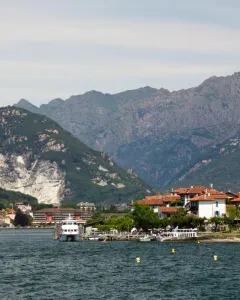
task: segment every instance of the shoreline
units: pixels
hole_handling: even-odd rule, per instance
[[[203,233],[196,237],[181,239],[168,239],[160,241],[159,241],[154,238],[150,241],[147,242],[168,242],[166,243],[172,242],[176,243],[177,242],[181,242],[188,243],[186,242],[203,243],[240,243],[240,232],[234,233],[216,232],[218,233],[206,233],[208,234]],[[105,237],[101,237],[99,241],[103,240],[107,239],[106,240],[110,242],[113,241],[134,241],[141,242],[139,236],[110,236],[106,234],[106,236]],[[55,226],[50,226],[48,227],[25,227],[7,228],[1,227],[0,230],[6,231],[21,230],[54,230]],[[85,238],[79,238],[82,240],[86,241],[89,239]]]

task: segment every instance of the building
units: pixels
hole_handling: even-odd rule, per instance
[[[16,211],[14,210],[9,210],[6,215],[7,216],[12,220],[14,220],[16,215]]]
[[[236,196],[238,196],[232,199],[234,200],[231,200],[231,203],[234,204],[237,209],[239,208],[240,204],[240,193],[237,193]]]
[[[34,219],[33,223],[37,224],[44,223],[54,223],[62,220],[67,218],[70,213],[76,220],[80,221],[82,220],[84,221],[92,217],[92,213],[88,211],[84,211],[80,209],[64,208],[46,208],[35,212],[33,217]]]
[[[173,214],[177,212],[178,212],[179,208],[175,207],[160,207],[159,210],[159,216],[161,219],[170,217]]]
[[[178,201],[181,199],[179,195],[176,195],[169,194],[165,195],[160,195],[148,196],[141,200],[135,202],[138,204],[143,205],[147,205],[151,207],[152,207],[153,211],[157,213],[159,213],[159,208],[162,207],[169,207],[170,205],[170,203]],[[133,204],[132,202],[131,207]]]
[[[220,216],[218,217],[226,216],[226,202],[228,198],[228,196],[224,193],[213,190],[208,190],[210,191],[205,191],[204,194],[189,199],[189,201],[187,205],[188,208],[190,213],[197,215],[197,216],[202,218],[204,217],[208,219],[209,218],[215,217]]]
[[[94,203],[86,202],[81,202],[76,205],[76,206],[80,208],[78,209],[89,211],[94,211],[96,208]]]
[[[144,197],[146,198],[135,202],[138,204],[141,205],[146,205],[150,206],[153,210],[154,212],[158,213],[159,208],[160,206],[164,206],[163,200],[162,199],[160,195],[153,195],[155,196],[150,196]],[[134,203],[132,203],[131,205],[132,207]]]
[[[22,213],[28,213],[32,212],[32,207],[28,204],[29,205],[25,205],[21,202],[17,202],[16,205],[19,210],[21,210]]]
[[[190,199],[201,195],[205,192],[207,188],[204,186],[192,186],[189,188],[178,188],[174,190],[172,190],[172,195],[179,195],[184,201],[185,206],[189,201]],[[211,184],[210,186],[211,190],[213,187]]]

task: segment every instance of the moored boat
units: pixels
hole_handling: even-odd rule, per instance
[[[77,221],[69,214],[69,217],[66,219],[61,221],[60,227],[61,225],[60,231],[59,241],[79,241],[79,225]]]
[[[151,237],[147,235],[144,236],[139,238],[139,241],[144,242],[148,242],[152,241]]]

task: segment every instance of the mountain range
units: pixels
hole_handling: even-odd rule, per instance
[[[240,188],[240,183],[236,182],[238,142],[232,142],[239,139],[240,119],[240,73],[238,72],[230,76],[222,77],[211,77],[196,87],[172,92],[162,88],[158,89],[146,87],[111,95],[95,91],[91,91],[81,95],[71,96],[68,100],[55,99],[38,107],[23,99],[18,102],[16,106],[47,116],[54,120],[80,140],[93,149],[105,152],[124,169],[132,169],[138,173],[141,178],[154,187],[165,189],[171,185],[181,185],[189,183],[195,184],[214,183],[217,188]],[[227,177],[221,165],[228,161]],[[220,150],[224,148],[233,150]]]
[[[96,151],[91,149],[69,133],[54,121],[42,115],[33,113],[24,109],[9,106],[9,107],[0,108],[0,187],[4,189],[23,193],[37,198],[39,203],[57,204],[62,203],[77,203],[81,201],[100,202],[110,203],[115,202],[129,202],[152,193],[152,189],[140,179],[134,171],[130,170],[126,171],[116,165],[114,161],[105,153]]]

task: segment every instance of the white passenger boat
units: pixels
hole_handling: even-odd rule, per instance
[[[69,214],[69,217],[66,219],[61,221],[60,235],[59,238],[62,241],[79,241],[79,225],[77,221]]]

